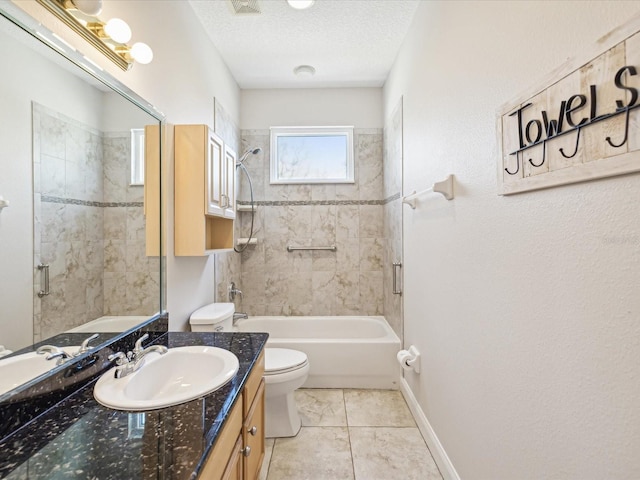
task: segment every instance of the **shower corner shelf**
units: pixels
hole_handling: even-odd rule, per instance
[[[252,245],[257,245],[259,239],[255,238],[250,238],[252,239],[246,238],[238,238],[236,241],[236,245],[239,246],[247,244]]]
[[[236,211],[239,212],[248,212],[255,211],[256,209],[254,206],[253,209],[251,205],[237,204],[236,207]]]

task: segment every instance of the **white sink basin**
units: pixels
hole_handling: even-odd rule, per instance
[[[0,395],[5,393],[43,374],[56,367],[56,359],[46,360],[47,354],[37,354],[36,351],[1,359],[0,360]],[[80,346],[70,346],[60,348],[71,355],[79,350]]]
[[[151,410],[176,405],[207,395],[228,383],[237,373],[239,366],[238,358],[228,350],[209,346],[188,346],[172,348],[165,354],[151,353],[145,358],[145,363],[137,371],[122,378],[115,378],[115,367],[105,373],[97,382],[94,388],[94,398],[104,406],[120,410],[137,411]]]

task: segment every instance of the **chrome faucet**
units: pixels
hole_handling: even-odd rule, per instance
[[[36,350],[36,353],[41,355],[50,354],[45,358],[48,360],[57,359],[56,365],[60,365],[73,356],[57,347],[52,345],[43,345]]]
[[[152,345],[146,348],[142,347],[142,343],[149,338],[149,334],[147,332],[135,342],[134,349],[126,354],[122,352],[118,352],[109,356],[107,360],[116,362],[115,378],[121,378],[135,372],[143,365],[145,356],[151,353],[156,352],[154,353],[164,354],[168,351],[167,347],[160,345]]]
[[[99,333],[95,333],[89,337],[84,340],[81,344],[80,348],[77,352],[73,354],[74,357],[79,356],[85,353],[93,348],[94,347],[89,347],[89,342],[99,337]]]
[[[239,312],[234,312],[233,317],[232,323],[234,326],[236,322],[241,319],[248,319],[248,315],[247,313]]]

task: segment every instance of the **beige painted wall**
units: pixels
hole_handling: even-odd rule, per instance
[[[242,130],[259,129],[267,129],[273,126],[317,125],[334,125],[339,121],[343,125],[353,125],[360,129],[383,128],[381,88],[301,88],[299,89],[252,89],[242,90],[240,102],[240,126]]]
[[[640,411],[637,407],[640,396],[638,341],[640,337],[640,207],[637,202],[640,180],[637,174],[505,197],[496,195],[496,115],[499,107],[602,36],[640,11],[640,2],[464,2],[422,2],[384,90],[385,119],[403,94],[404,98],[404,193],[424,188],[452,173],[456,175],[456,197],[451,203],[438,196],[428,197],[416,211],[404,206],[405,345],[415,344],[423,354],[422,374],[408,374],[406,380],[462,479],[631,479],[640,478]]]

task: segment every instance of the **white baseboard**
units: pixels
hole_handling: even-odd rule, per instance
[[[452,463],[428,421],[426,416],[417,401],[414,395],[405,379],[401,377],[400,382],[400,389],[405,399],[421,433],[444,479],[445,480],[461,480]]]

